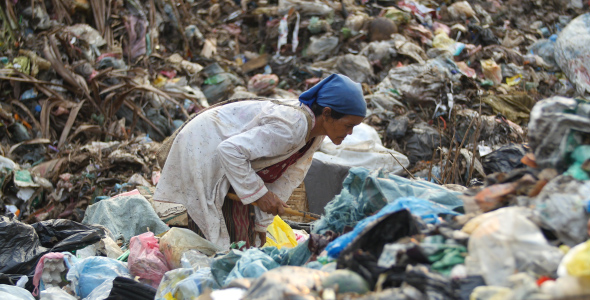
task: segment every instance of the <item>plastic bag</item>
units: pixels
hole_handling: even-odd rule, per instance
[[[157,240],[152,232],[146,232],[131,239],[129,248],[130,252],[128,262],[129,270],[133,276],[137,276],[155,288],[157,288],[165,272],[169,271],[169,267],[163,254],[159,250],[159,246]]]
[[[35,299],[31,294],[30,292],[25,289],[20,287],[2,284],[0,284],[0,298],[4,300],[35,300]]]
[[[288,13],[291,8],[293,8],[303,16],[308,16],[317,15],[319,16],[328,14],[335,11],[331,7],[319,1],[292,0],[279,0],[278,6],[279,14],[284,15]]]
[[[324,140],[318,152],[314,153],[314,158],[324,162],[353,167],[364,167],[375,170],[380,169],[387,171],[398,173],[403,172],[403,168],[400,166],[400,162],[406,168],[410,162],[406,156],[396,151],[384,147],[380,138],[376,130],[367,124],[362,123],[353,128],[353,133],[344,140],[340,145],[336,145],[328,139]],[[392,154],[399,162],[392,158]]]
[[[488,285],[507,286],[509,276],[518,272],[531,272],[539,275],[554,276],[563,255],[559,249],[549,244],[543,235],[539,227],[528,219],[532,211],[522,207],[507,207],[481,215],[469,221],[462,230],[470,235],[468,246],[469,256],[464,260],[469,275],[482,275]]]
[[[551,40],[552,39],[543,39],[536,42],[530,46],[529,51],[532,55],[537,55],[542,58],[543,62],[548,66],[550,70],[558,70],[559,68],[555,58],[555,39]]]
[[[40,300],[77,300],[77,298],[69,294],[65,291],[58,287],[50,287],[40,293]]]
[[[577,92],[581,95],[590,91],[590,76],[587,75],[590,73],[590,57],[587,53],[587,48],[590,43],[590,33],[589,29],[590,19],[590,13],[585,13],[572,20],[562,31],[559,35],[555,44],[555,57],[559,66],[567,76],[570,81],[575,84]]]
[[[543,228],[551,230],[561,242],[571,247],[580,243],[588,239],[588,232],[587,227],[588,219],[588,215],[586,211],[586,203],[590,194],[590,181],[583,181],[573,180],[568,176],[561,175],[553,179],[546,184],[537,197],[530,199],[531,206],[538,215],[542,223]]]
[[[181,259],[181,268],[193,268],[195,271],[201,268],[210,267],[210,266],[214,259],[209,257],[206,255],[196,250],[192,249],[183,253]]]
[[[113,285],[113,281],[114,279],[109,278],[93,289],[91,293],[86,297],[82,300],[101,300],[106,299],[111,292],[112,290]]]
[[[40,300],[76,300],[79,299],[64,290],[58,287],[50,287],[40,293]]]
[[[498,85],[502,83],[502,71],[501,67],[496,64],[496,62],[491,59],[488,60],[483,60],[482,59],[481,64],[485,78],[494,82],[495,85]]]
[[[365,238],[363,235],[375,227],[386,219],[394,223],[396,223],[395,219],[389,218],[390,216],[405,217],[404,214],[409,214],[406,210],[401,210],[395,202],[386,206],[374,215],[366,218],[359,222],[352,231],[339,237],[330,243],[325,249],[330,257],[334,258],[338,258],[343,251],[348,251],[348,247],[354,247],[354,241],[359,246],[359,241]],[[386,238],[385,236],[379,239],[381,241],[375,241],[372,243],[382,243],[381,250],[376,251],[380,254],[385,244],[395,242],[399,238],[418,233],[416,225],[409,221],[408,225],[399,228],[399,232],[390,231],[389,234],[394,236]],[[360,244],[360,246],[366,246],[361,244]],[[400,214],[395,213],[400,212]]]
[[[303,297],[310,294],[312,290],[319,290],[322,280],[326,277],[328,273],[322,271],[293,266],[282,267],[266,272],[259,278],[253,282],[250,288],[242,299],[273,300],[291,299],[295,298],[295,295]]]
[[[297,241],[294,233],[291,227],[282,220],[279,216],[275,216],[273,222],[267,227],[267,231],[271,235],[267,237],[266,242],[263,247],[274,246],[280,249],[283,247],[292,248],[297,246]]]
[[[129,241],[132,237],[148,231],[148,228],[156,234],[160,234],[170,229],[165,223],[161,221],[151,205],[138,191],[134,191],[127,194],[103,200],[88,207],[82,222],[86,224],[100,224],[108,228],[113,235],[115,240],[122,238],[125,242]]]
[[[252,248],[245,251],[225,280],[223,286],[229,284],[232,280],[242,278],[257,278],[269,270],[276,268],[280,266],[275,260],[265,253],[256,248]]]
[[[172,269],[179,268],[181,265],[180,260],[183,253],[191,249],[197,250],[208,256],[222,250],[217,246],[199,236],[199,235],[188,229],[175,227],[169,230],[160,240],[160,250],[164,255],[168,264]]]
[[[585,243],[581,244],[574,255],[570,257],[568,261],[565,265],[569,275],[578,277],[585,276],[590,276],[590,241],[586,241]]]
[[[502,172],[507,173],[515,169],[525,167],[521,160],[527,152],[525,145],[519,144],[510,144],[504,146],[499,149],[488,154],[482,158],[482,163],[486,174],[489,174],[497,172]]]
[[[568,167],[566,160],[576,146],[583,143],[584,139],[590,132],[590,104],[583,101],[562,97],[554,96],[537,102],[530,113],[529,131],[528,135],[529,143],[535,154],[535,160],[539,168],[555,168],[562,172]]]
[[[122,277],[116,277],[112,282],[112,288],[109,295],[109,299],[117,300],[118,299],[148,300],[154,300],[156,293],[156,289],[150,286],[128,278]]]
[[[313,57],[317,60],[320,60],[325,57],[328,57],[331,51],[337,47],[339,41],[338,37],[327,35],[319,37],[313,36],[310,39],[310,43],[307,49],[306,55],[309,57]]]
[[[104,230],[95,226],[85,225],[69,220],[64,220],[58,219],[40,222],[30,225],[20,222],[16,220],[12,220],[4,216],[0,216],[0,263],[0,273],[11,274],[30,274],[34,269],[39,258],[49,252],[73,251],[95,243],[105,236]]]
[[[126,263],[105,257],[91,257],[78,261],[75,265],[70,268],[66,277],[71,283],[73,289],[79,297],[84,298],[88,296],[92,291],[107,280],[111,280],[118,276],[127,277],[132,277],[128,270]]]
[[[347,54],[339,57],[336,63],[336,69],[341,73],[347,76],[351,79],[356,82],[363,83],[369,83],[371,78],[373,75],[373,69],[367,57],[360,55]]]
[[[180,268],[167,272],[164,276],[160,285],[156,293],[155,300],[169,300],[173,299],[178,300],[185,300],[196,299],[201,293],[207,289],[216,289],[220,288],[216,281],[213,278],[210,268],[203,268],[196,271],[190,268]]]

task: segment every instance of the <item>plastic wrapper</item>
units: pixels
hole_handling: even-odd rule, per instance
[[[179,228],[176,227],[169,230],[160,240],[160,250],[164,255],[169,266],[173,269],[177,268],[181,266],[180,261],[183,253],[191,249],[197,250],[204,254],[209,256],[214,254],[219,251],[223,251],[219,247],[204,239],[189,229]]]
[[[532,211],[522,207],[508,207],[481,215],[469,221],[462,230],[470,235],[468,246],[469,256],[464,260],[469,275],[480,275],[484,277],[486,284],[498,286],[508,286],[508,276],[518,272],[531,272],[538,275],[555,276],[560,261],[563,255],[559,249],[549,244],[543,235],[539,227],[528,219],[532,215]]]
[[[163,254],[159,250],[159,246],[157,240],[152,232],[146,232],[131,239],[129,247],[130,251],[128,262],[130,272],[155,288],[157,288],[165,272],[169,271],[169,267]]]
[[[296,247],[298,243],[294,233],[291,227],[282,220],[279,216],[275,216],[273,221],[267,228],[267,232],[272,236],[267,236],[266,242],[263,247],[270,246],[274,246],[280,249],[283,247],[291,248]]]
[[[587,75],[590,73],[590,57],[588,54],[587,48],[590,43],[590,12],[579,16],[570,22],[559,35],[555,44],[555,57],[558,64],[561,69],[567,76],[570,81],[575,84],[578,94],[582,94],[590,92],[590,76]]]
[[[69,270],[66,277],[71,283],[73,289],[78,297],[85,298],[95,289],[106,281],[111,280],[118,276],[127,277],[131,277],[126,264],[120,261],[104,257],[91,257],[79,261]]]

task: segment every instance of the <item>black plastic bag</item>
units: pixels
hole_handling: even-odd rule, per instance
[[[371,286],[374,286],[380,274],[389,271],[393,273],[392,275],[399,274],[398,280],[393,280],[390,286],[395,286],[403,281],[403,273],[404,267],[396,266],[388,269],[378,266],[378,260],[382,253],[384,246],[389,243],[393,243],[404,237],[412,236],[420,233],[418,224],[408,210],[402,210],[384,216],[367,225],[365,229],[342,251],[337,262],[337,269],[347,268],[357,273],[367,280]],[[428,258],[418,251],[413,251],[412,253],[408,253],[409,257],[405,263],[424,262],[428,262]]]
[[[150,300],[155,299],[156,294],[157,290],[150,286],[139,282],[129,278],[121,277],[116,277],[113,281],[113,286],[109,295],[105,300]]]
[[[105,232],[102,228],[78,223],[70,220],[64,220],[60,219],[45,221],[30,225],[9,218],[4,216],[0,216],[0,273],[11,274],[31,275],[34,271],[35,266],[42,255],[52,252],[74,251],[95,243],[105,237]]]
[[[433,151],[439,147],[447,146],[448,142],[448,139],[426,123],[421,123],[414,126],[411,134],[406,142],[405,151],[412,165],[421,160],[431,160],[433,155]]]
[[[504,173],[508,173],[515,169],[526,167],[521,161],[521,160],[526,154],[529,150],[528,146],[521,144],[510,144],[505,146],[504,146],[497,150],[490,153],[482,158],[482,162],[484,169],[484,173],[489,174],[499,172]]]

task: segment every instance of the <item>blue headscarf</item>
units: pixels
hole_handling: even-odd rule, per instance
[[[365,117],[366,113],[366,102],[364,99],[361,85],[353,81],[348,77],[340,74],[332,74],[299,96],[299,101],[304,104],[310,107],[315,102],[324,107],[329,107],[337,112],[345,114]]]

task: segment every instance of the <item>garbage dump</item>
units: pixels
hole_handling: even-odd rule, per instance
[[[590,132],[590,2],[579,0],[446,0],[245,0],[241,1],[147,0],[105,1],[17,0],[0,3],[0,295],[8,299],[261,299],[590,299]],[[174,150],[174,140],[191,121],[211,115],[221,127],[202,127],[199,132],[206,135],[225,130],[247,113],[241,102],[265,102],[259,112],[272,114],[271,104],[306,115],[301,121],[309,130],[291,151],[299,153],[264,165],[270,147],[280,147],[282,128],[265,118],[264,151],[252,152],[231,144],[233,157],[211,157],[193,148],[200,162],[250,157],[252,162],[243,169],[216,169],[222,179],[211,184],[224,205],[209,202],[201,212],[219,222],[205,227],[193,208],[159,198],[159,182],[169,182],[169,172],[160,156]],[[341,114],[335,107],[290,102],[318,92],[336,74],[347,80],[361,96],[364,110],[361,115]],[[289,184],[289,193],[271,192],[287,206],[268,215],[262,191]],[[313,128],[332,128],[351,119],[358,120],[347,126],[343,140],[332,131],[317,135]],[[253,182],[225,182],[230,174],[257,174]],[[250,202],[238,186],[261,184]],[[268,179],[266,174],[285,161],[283,177]],[[214,229],[232,240],[227,245],[210,238]],[[229,117],[218,112],[225,107],[237,107]],[[239,221],[233,231],[228,224],[234,219]],[[207,183],[214,179],[194,176]],[[187,159],[183,165],[197,165]]]

